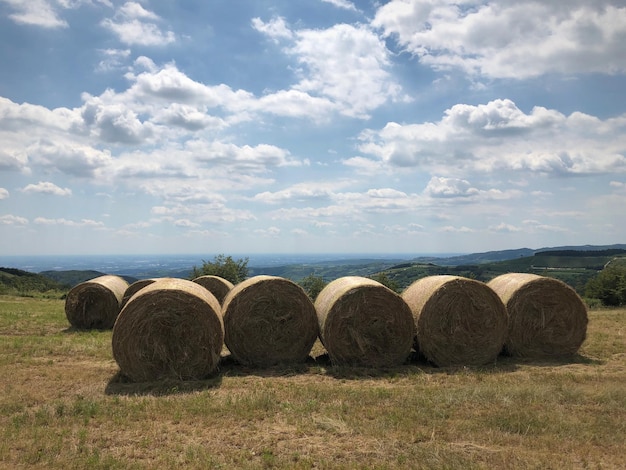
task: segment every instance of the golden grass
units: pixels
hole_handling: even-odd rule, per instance
[[[89,332],[68,330],[62,302],[0,296],[0,468],[307,468],[622,468],[626,447],[626,348],[625,343],[626,309],[591,311],[587,342],[571,362],[535,362],[502,357],[495,366],[476,368],[433,368],[419,362],[384,370],[333,367],[316,362],[284,368],[254,369],[225,362],[220,373],[205,381],[132,384],[122,381],[111,355],[111,331]],[[320,343],[315,343],[314,354],[323,353]]]

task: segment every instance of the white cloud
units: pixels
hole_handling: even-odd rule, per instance
[[[7,215],[0,215],[0,224],[7,225],[17,225],[19,226],[28,225],[28,219],[22,217],[9,214]]]
[[[475,232],[475,230],[471,228],[464,226],[457,227],[449,225],[447,226],[442,227],[437,231],[445,233],[471,233]]]
[[[534,232],[540,231],[547,232],[553,232],[562,233],[571,231],[569,228],[556,225],[552,225],[543,223],[539,221],[530,219],[523,220],[524,225],[529,231]]]
[[[176,35],[171,31],[164,31],[155,23],[161,20],[159,16],[154,13],[143,8],[139,3],[133,2],[128,2],[118,9],[113,18],[104,19],[101,23],[101,25],[113,32],[122,43],[129,45],[154,46],[161,46],[169,44],[176,41]]]
[[[294,88],[302,91],[316,93],[328,97],[342,106],[344,114],[356,117],[369,117],[369,112],[387,102],[401,99],[401,87],[394,80],[388,69],[390,65],[389,53],[384,42],[374,32],[363,26],[355,26],[344,24],[339,24],[325,30],[300,30],[296,32],[295,44],[287,49],[289,53],[295,55],[299,63],[304,67],[302,79]]]
[[[622,73],[626,71],[626,52],[623,47],[626,30],[626,7],[620,2],[597,2],[571,1],[565,6],[560,2],[542,2],[527,0],[513,2],[468,0],[457,2],[442,0],[393,0],[379,8],[371,24],[397,40],[399,44],[425,64],[439,70],[460,69],[471,75],[479,74],[491,78],[523,79],[550,73]]]
[[[282,40],[289,41],[289,45],[285,46],[284,52],[294,57],[298,65],[297,74],[301,80],[291,87],[296,91],[332,101],[344,115],[360,118],[368,118],[371,111],[387,102],[406,99],[399,84],[395,82],[389,70],[391,66],[390,56],[384,41],[370,29],[362,25],[337,24],[327,29],[308,29],[290,30],[283,18],[277,17],[266,23],[257,18],[252,23],[254,28],[275,41]],[[294,98],[283,92],[279,96],[283,98]]]
[[[251,23],[253,28],[259,32],[271,38],[276,43],[283,39],[290,39],[293,37],[293,33],[289,28],[283,17],[278,16],[273,18],[268,22],[264,22],[258,17],[252,19]]]
[[[322,201],[331,199],[334,195],[336,190],[342,186],[342,183],[335,182],[331,184],[322,182],[309,182],[307,183],[299,183],[275,192],[271,192],[267,191],[259,193],[254,196],[254,200],[269,204],[277,204],[284,203],[288,201],[292,202],[313,201]]]
[[[34,194],[34,193],[50,195],[61,196],[72,196],[72,191],[68,188],[62,188],[58,186],[51,182],[40,182],[36,184],[29,184],[22,189],[24,193]]]
[[[331,4],[338,8],[347,10],[352,11],[357,11],[357,9],[354,4],[354,3],[348,0],[321,0],[322,2]]]
[[[103,58],[97,65],[96,70],[101,72],[105,72],[122,68],[125,62],[129,57],[131,52],[130,49],[103,49],[98,51]]]
[[[257,229],[253,232],[257,235],[265,237],[277,237],[280,235],[281,231],[278,227],[273,226],[266,229]]]
[[[454,178],[437,177],[433,176],[430,180],[424,191],[427,194],[432,197],[438,198],[459,197],[469,197],[479,195],[479,190],[475,188],[471,187],[470,183],[466,180]]]
[[[96,176],[98,170],[106,167],[112,163],[112,157],[108,151],[101,151],[91,147],[79,144],[59,143],[41,140],[28,147],[28,152],[30,160],[35,164],[49,171],[59,171],[66,174],[79,177],[90,178]]]
[[[489,225],[488,230],[496,232],[509,233],[521,232],[522,228],[509,224],[502,222],[502,223],[495,225],[490,226]]]
[[[77,221],[63,218],[59,218],[53,219],[42,217],[38,217],[34,219],[34,223],[38,225],[57,226],[80,227],[100,228],[104,227],[104,223],[90,219],[82,219]]]
[[[45,28],[64,28],[68,27],[67,22],[59,17],[50,1],[42,0],[0,0],[0,1],[9,5],[16,11],[7,16],[16,23],[21,24],[44,27]]]
[[[479,106],[458,104],[445,111],[444,116],[440,121],[417,124],[400,124],[391,122],[379,131],[368,130],[361,134],[360,150],[396,167],[425,167],[441,174],[449,174],[456,171],[468,171],[491,172],[499,170],[522,171],[560,175],[626,172],[626,157],[623,152],[626,147],[626,116],[603,120],[577,112],[567,116],[555,111],[540,107],[533,108],[529,114],[523,113],[511,100],[495,100]]]
[[[0,187],[0,200],[1,200],[5,199],[9,197],[9,192],[7,189]]]

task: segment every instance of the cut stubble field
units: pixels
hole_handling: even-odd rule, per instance
[[[623,468],[626,449],[626,348],[625,343],[626,309],[591,310],[587,339],[578,356],[561,362],[530,362],[501,357],[495,365],[478,368],[435,368],[418,361],[391,369],[337,368],[314,360],[297,367],[261,369],[245,368],[225,359],[217,375],[203,381],[131,384],[123,379],[111,354],[111,331],[80,332],[69,329],[61,300],[0,296],[0,468],[325,468]],[[314,357],[325,352],[318,342],[311,353]]]

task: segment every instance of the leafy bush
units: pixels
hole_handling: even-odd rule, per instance
[[[315,300],[318,295],[321,291],[327,284],[322,277],[311,274],[302,279],[299,284],[305,291],[311,300]]]
[[[609,266],[597,274],[597,276],[589,280],[585,287],[585,296],[594,299],[598,299],[606,306],[615,306],[626,305],[626,268],[621,266]]]
[[[215,256],[213,262],[205,261],[203,260],[201,268],[193,267],[191,279],[205,275],[211,275],[218,276],[229,281],[234,284],[237,284],[248,277],[248,264],[249,258],[241,259],[236,261],[230,256],[229,257],[222,254]]]

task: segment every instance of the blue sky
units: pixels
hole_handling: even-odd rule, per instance
[[[204,2],[81,0],[0,0],[0,254],[249,253],[279,252],[396,253],[472,252],[524,247],[623,243],[626,225],[626,57],[626,6],[623,0],[482,1],[394,0],[388,2],[336,0],[219,0]]]

